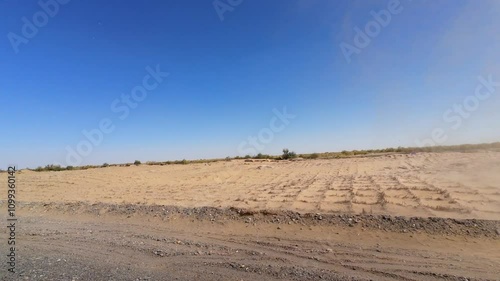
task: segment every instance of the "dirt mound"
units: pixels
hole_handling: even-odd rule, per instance
[[[365,231],[373,229],[403,233],[423,233],[435,235],[454,235],[478,237],[500,238],[500,221],[472,219],[457,219],[433,217],[428,218],[381,215],[365,215],[304,213],[275,210],[254,211],[230,207],[226,208],[203,207],[195,208],[187,208],[176,206],[146,205],[124,204],[126,205],[99,203],[91,204],[80,202],[75,203],[22,203],[19,207],[33,211],[58,211],[66,214],[123,215],[130,217],[153,217],[168,220],[175,217],[192,218],[201,220],[221,222],[231,220],[237,220],[253,224],[263,223],[282,224],[297,224],[305,226],[318,225],[326,226],[330,225],[359,228]]]

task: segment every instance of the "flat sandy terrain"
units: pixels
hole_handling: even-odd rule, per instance
[[[425,153],[342,159],[283,162],[251,162],[237,161],[187,165],[111,167],[78,171],[46,172],[21,171],[16,174],[17,180],[16,273],[8,273],[4,252],[6,241],[1,240],[0,280],[292,280],[500,280],[500,152],[478,152],[474,153]],[[6,222],[6,202],[1,202],[0,220]],[[8,237],[7,227],[0,227],[0,237]]]
[[[287,210],[317,213],[358,213],[400,215],[409,216],[496,219],[500,219],[500,152],[482,152],[478,153],[434,153],[400,154],[377,157],[324,160],[309,160],[294,162],[279,162],[247,163],[242,160],[207,164],[148,166],[113,167],[75,171],[51,172],[22,172],[18,175],[20,198],[25,202],[90,202],[171,205],[186,207],[235,207],[256,210]]]

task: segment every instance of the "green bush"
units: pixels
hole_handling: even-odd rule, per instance
[[[135,160],[134,163],[134,165],[139,166],[137,165],[141,165],[141,161],[137,160]]]
[[[55,165],[49,164],[51,165],[46,165],[45,170],[50,171],[58,171],[65,170],[59,165]]]
[[[286,159],[284,160],[295,158],[297,157],[296,153],[292,151],[289,151],[289,149],[285,149],[287,148],[283,149],[282,159]]]
[[[264,154],[260,153],[258,154],[253,158],[256,159],[268,159],[272,157],[269,155]]]

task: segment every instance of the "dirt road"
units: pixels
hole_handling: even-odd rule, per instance
[[[500,273],[500,239],[496,231],[500,226],[499,222],[474,220],[467,221],[438,219],[396,218],[387,216],[301,215],[294,213],[273,214],[263,213],[247,214],[235,209],[221,210],[208,208],[194,209],[155,207],[71,204],[34,204],[20,208],[17,274],[6,273],[5,261],[0,269],[4,280],[444,280],[498,280]],[[2,228],[1,236],[5,237],[6,231]]]

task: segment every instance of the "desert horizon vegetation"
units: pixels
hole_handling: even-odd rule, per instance
[[[271,155],[259,153],[256,155],[250,155],[221,158],[189,160],[153,161],[148,161],[144,163],[138,160],[131,163],[112,164],[106,163],[99,165],[69,166],[63,167],[59,165],[50,164],[43,167],[40,166],[34,169],[26,168],[24,169],[38,172],[49,171],[57,171],[80,170],[111,167],[119,166],[123,167],[135,165],[136,166],[144,164],[147,165],[172,165],[179,164],[183,165],[190,164],[209,163],[223,161],[254,159],[284,160],[301,159],[336,159],[354,157],[373,157],[381,154],[392,153],[399,153],[404,154],[422,152],[474,152],[478,150],[489,150],[500,151],[500,142],[491,142],[493,143],[467,144],[442,146],[410,147],[403,147],[379,149],[355,150],[336,152],[308,153],[300,154],[285,148],[281,155]],[[4,170],[0,169],[0,172],[5,172]]]

